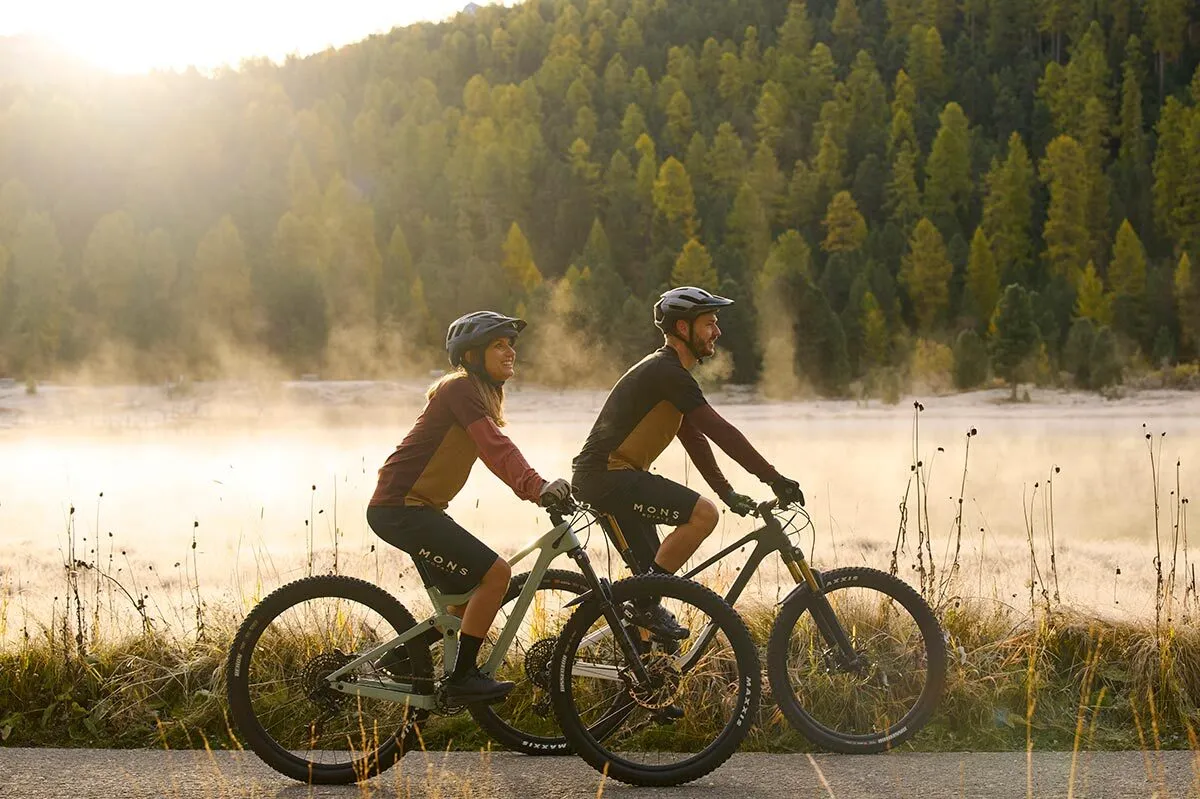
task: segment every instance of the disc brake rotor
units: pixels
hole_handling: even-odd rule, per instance
[[[642,655],[641,661],[649,677],[648,684],[637,686],[629,669],[621,669],[620,675],[635,703],[650,710],[659,710],[672,705],[680,693],[682,685],[682,674],[678,669],[673,656],[663,651],[653,651]]]

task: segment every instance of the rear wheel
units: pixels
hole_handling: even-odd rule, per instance
[[[227,694],[232,720],[243,741],[271,767],[293,779],[316,784],[341,784],[367,779],[395,764],[415,737],[417,724],[425,717],[424,711],[413,709],[404,701],[404,689],[432,692],[433,670],[428,647],[413,643],[386,655],[377,662],[366,662],[345,675],[346,682],[362,682],[396,689],[399,701],[347,694],[333,689],[325,678],[361,654],[413,627],[413,617],[393,596],[368,582],[346,576],[317,576],[298,580],[271,593],[249,613],[235,636],[227,665]]]
[[[947,665],[943,633],[931,608],[915,590],[898,578],[874,569],[852,566],[823,574],[826,598],[860,660],[854,668],[847,668],[818,628],[813,614],[820,611],[817,597],[805,590],[784,605],[773,627],[768,646],[767,669],[774,698],[791,724],[818,746],[841,753],[875,753],[890,749],[911,738],[931,717],[944,691]]]

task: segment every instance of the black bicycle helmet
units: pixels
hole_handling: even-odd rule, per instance
[[[667,335],[674,335],[674,325],[677,320],[693,321],[699,316],[734,304],[733,300],[713,294],[703,289],[689,286],[672,288],[661,295],[654,307],[654,324]]]
[[[466,352],[477,347],[485,345],[496,337],[507,337],[516,338],[527,324],[524,320],[503,315],[493,311],[478,311],[464,315],[450,324],[446,337],[446,348],[451,365],[457,367],[463,365]]]

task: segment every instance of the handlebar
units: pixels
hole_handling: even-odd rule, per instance
[[[544,510],[548,513],[552,521],[555,526],[561,525],[565,521],[565,517],[572,515],[580,509],[580,505],[572,498],[568,497],[566,500],[549,505],[544,506]]]

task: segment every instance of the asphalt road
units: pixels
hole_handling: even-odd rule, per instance
[[[602,783],[599,775],[575,757],[533,758],[507,753],[409,753],[399,767],[361,786],[309,787],[277,775],[251,754],[222,752],[98,750],[0,749],[0,797],[7,799],[206,799],[342,797],[398,797],[418,799],[544,798],[605,796],[668,795],[675,799],[777,797],[789,799],[963,798],[974,799],[1043,798],[1111,799],[1129,797],[1164,799],[1200,796],[1200,756],[1191,752],[1156,752],[1080,753],[1072,780],[1072,753],[1034,753],[1031,770],[1023,753],[896,754],[872,756],[738,754],[713,774],[690,785],[669,789],[637,789],[612,782]]]

